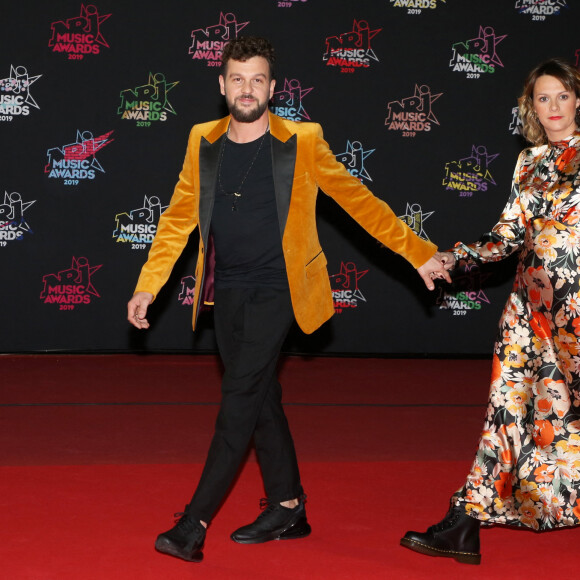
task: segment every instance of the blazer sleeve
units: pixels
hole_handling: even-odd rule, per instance
[[[401,220],[397,217],[387,203],[378,198],[337,160],[324,139],[320,124],[309,124],[315,132],[313,143],[314,172],[318,186],[323,192],[331,197],[356,221],[371,235],[383,244],[406,259],[417,269],[433,256],[437,248],[433,243],[421,239]]]
[[[195,173],[196,169],[195,156],[198,150],[199,136],[196,136],[195,126],[190,133],[186,155],[180,175],[169,205],[160,217],[155,238],[148,254],[148,258],[141,271],[135,291],[143,291],[151,293],[155,298],[162,287],[167,281],[176,262],[188,241],[189,236],[198,224],[198,198]]]

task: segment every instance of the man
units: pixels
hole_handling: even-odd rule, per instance
[[[219,84],[231,114],[224,119],[193,126],[181,175],[169,205],[159,222],[157,234],[128,307],[128,320],[138,328],[148,328],[147,309],[167,279],[195,226],[200,234],[193,313],[193,328],[202,302],[215,302],[214,315],[217,344],[225,369],[222,385],[222,400],[207,460],[195,494],[174,528],[157,536],[156,549],[188,561],[201,562],[206,528],[227,491],[253,437],[267,495],[264,510],[253,523],[236,530],[231,537],[238,543],[258,543],[276,539],[302,538],[310,533],[293,441],[281,403],[281,387],[276,378],[276,364],[285,338],[294,319],[305,333],[311,333],[332,316],[334,309],[326,262],[316,233],[315,209],[318,187],[332,197],[377,240],[404,256],[419,272],[429,289],[434,289],[433,278],[450,278],[442,263],[435,256],[436,246],[417,237],[382,201],[375,197],[336,160],[323,138],[319,124],[289,122],[268,112],[268,103],[274,92],[274,50],[267,40],[250,36],[230,41],[224,49]]]

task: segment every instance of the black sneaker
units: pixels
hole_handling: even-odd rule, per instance
[[[155,547],[158,551],[187,561],[196,562],[201,562],[203,558],[202,548],[205,540],[206,530],[202,524],[194,519],[186,513],[176,513],[176,525],[170,530],[159,535],[156,540]]]
[[[247,544],[253,544],[262,543],[273,540],[288,539],[296,539],[308,536],[311,532],[311,528],[307,521],[304,503],[304,498],[300,498],[300,502],[295,508],[287,508],[276,502],[271,502],[267,499],[260,499],[260,506],[263,511],[253,523],[242,527],[231,534],[231,539],[238,543]]]

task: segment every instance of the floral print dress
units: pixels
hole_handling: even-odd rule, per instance
[[[458,259],[490,262],[502,259],[519,250],[519,258],[515,282],[503,311],[494,348],[491,386],[486,418],[477,453],[465,485],[455,496],[470,515],[488,523],[508,524],[542,530],[580,524],[580,225],[580,131],[565,140],[527,149],[520,154],[514,175],[511,195],[498,224],[477,243],[469,245],[458,243],[452,251]]]

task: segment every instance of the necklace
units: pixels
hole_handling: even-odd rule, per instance
[[[232,192],[227,192],[223,186],[221,178],[222,164],[226,142],[228,141],[229,131],[229,127],[221,146],[219,163],[218,168],[218,186],[222,193],[227,196],[232,196],[232,211],[237,211],[237,200],[242,197],[242,189],[245,182],[259,154],[268,131],[269,127],[266,128],[266,130],[260,139],[259,144],[246,172],[237,188]]]

